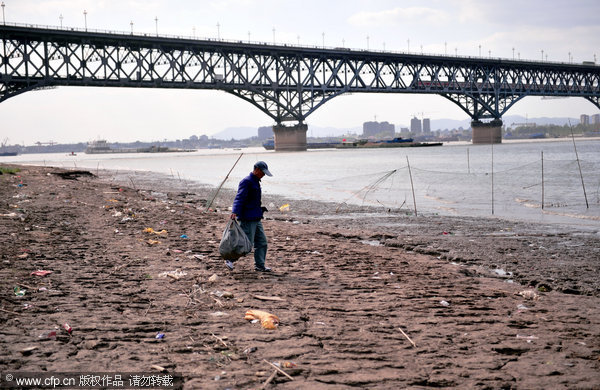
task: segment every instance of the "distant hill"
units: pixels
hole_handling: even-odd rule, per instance
[[[216,139],[226,140],[237,139],[235,140],[246,139],[257,135],[258,129],[254,127],[231,127],[223,130],[210,136]]]
[[[508,115],[503,117],[503,122],[506,127],[514,127],[518,124],[531,123],[535,123],[541,125],[553,124],[562,126],[570,123],[574,126],[580,123],[578,118],[559,117],[555,118],[547,117],[528,118],[517,115]],[[350,134],[362,135],[362,125],[349,128],[341,128],[312,126],[309,124],[307,137],[332,137]],[[234,139],[239,140],[257,136],[258,128],[252,127],[230,127],[212,135],[214,139],[229,140]],[[461,128],[466,129],[470,128],[471,120],[469,119],[460,120],[448,119],[431,119],[431,127],[432,131],[449,129],[448,130]],[[403,127],[409,127],[408,125],[402,124],[395,124],[397,133]]]
[[[311,126],[309,124],[307,136],[312,137],[333,137],[351,134],[357,134],[357,135],[362,133],[362,125],[349,128],[322,127],[315,126]]]
[[[459,129],[461,126],[464,130],[470,128],[471,118],[462,120],[444,119],[431,119],[431,129],[432,131],[449,129],[447,130],[455,129]],[[403,127],[409,127],[408,125]]]
[[[535,123],[538,125],[545,125],[552,124],[562,126],[570,124],[574,126],[580,123],[579,118],[557,117],[546,117],[528,118],[520,116],[512,116],[508,115],[503,117],[503,121],[506,127],[516,126],[512,124]]]
[[[531,124],[544,125],[552,124],[562,126],[570,123],[574,126],[580,123],[578,118],[558,117],[539,117],[529,118],[517,115],[507,115],[502,118],[505,127],[513,127],[527,123]],[[460,127],[467,130],[471,125],[471,118],[463,120],[441,119],[431,119],[431,129],[434,130],[457,129]]]

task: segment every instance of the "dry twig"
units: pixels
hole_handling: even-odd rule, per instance
[[[272,363],[267,361],[266,359],[263,359],[263,361],[271,366],[284,375],[291,380],[294,380],[293,377],[292,377],[284,371]]]
[[[413,346],[415,349],[416,347],[416,345],[404,331],[400,328],[398,328],[400,331]]]
[[[269,377],[263,384],[261,387],[261,389],[265,389],[267,386],[274,378],[276,376],[278,372],[277,370],[274,370],[272,374]]]
[[[19,315],[21,314],[11,311],[0,308],[0,311],[12,314]]]
[[[144,316],[146,316],[151,307],[153,303],[153,301],[150,301],[149,305],[145,312],[144,311]]]
[[[273,296],[254,295],[253,296],[253,297],[260,300],[271,301],[284,301],[285,299],[279,297]]]
[[[211,332],[211,336],[215,338],[219,341],[227,348],[229,348],[228,346],[223,339],[217,336],[212,333]]]

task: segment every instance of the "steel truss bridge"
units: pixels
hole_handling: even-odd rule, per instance
[[[78,86],[212,89],[228,92],[253,104],[280,125],[288,120],[302,124],[310,114],[330,99],[345,93],[405,93],[438,94],[455,103],[476,122],[482,119],[499,120],[510,107],[525,96],[583,97],[600,109],[600,67],[593,64],[574,64],[376,52],[336,48],[332,49],[209,40],[187,39],[135,34],[95,32],[68,29],[41,28],[16,25],[0,25],[0,102],[24,92],[55,86]]]

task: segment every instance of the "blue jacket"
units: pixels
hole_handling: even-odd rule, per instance
[[[232,212],[236,214],[239,220],[244,221],[256,221],[261,220],[263,216],[263,212],[261,208],[261,192],[260,179],[252,173],[240,181],[237,194],[233,203]]]

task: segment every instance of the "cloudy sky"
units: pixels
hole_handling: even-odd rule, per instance
[[[84,28],[85,18],[89,29],[109,30],[127,32],[143,32],[176,35],[243,40],[309,45],[343,46],[362,49],[468,55],[513,58],[569,62],[593,61],[600,53],[600,1],[596,0],[351,0],[85,0],[3,0],[5,22]],[[55,89],[23,93],[0,104],[0,139],[9,138],[9,143],[60,142],[83,142],[101,138],[111,141],[149,141],[186,138],[192,135],[210,135],[230,127],[273,125],[271,119],[249,103],[221,91],[62,87]],[[462,110],[446,99],[433,95],[393,94],[353,94],[332,99],[307,118],[308,126],[347,128],[361,126],[364,121],[376,119],[406,126],[414,114],[435,119],[468,119]],[[510,115],[579,117],[581,113],[594,114],[599,110],[582,98],[549,100],[531,97],[523,99],[509,110]]]

